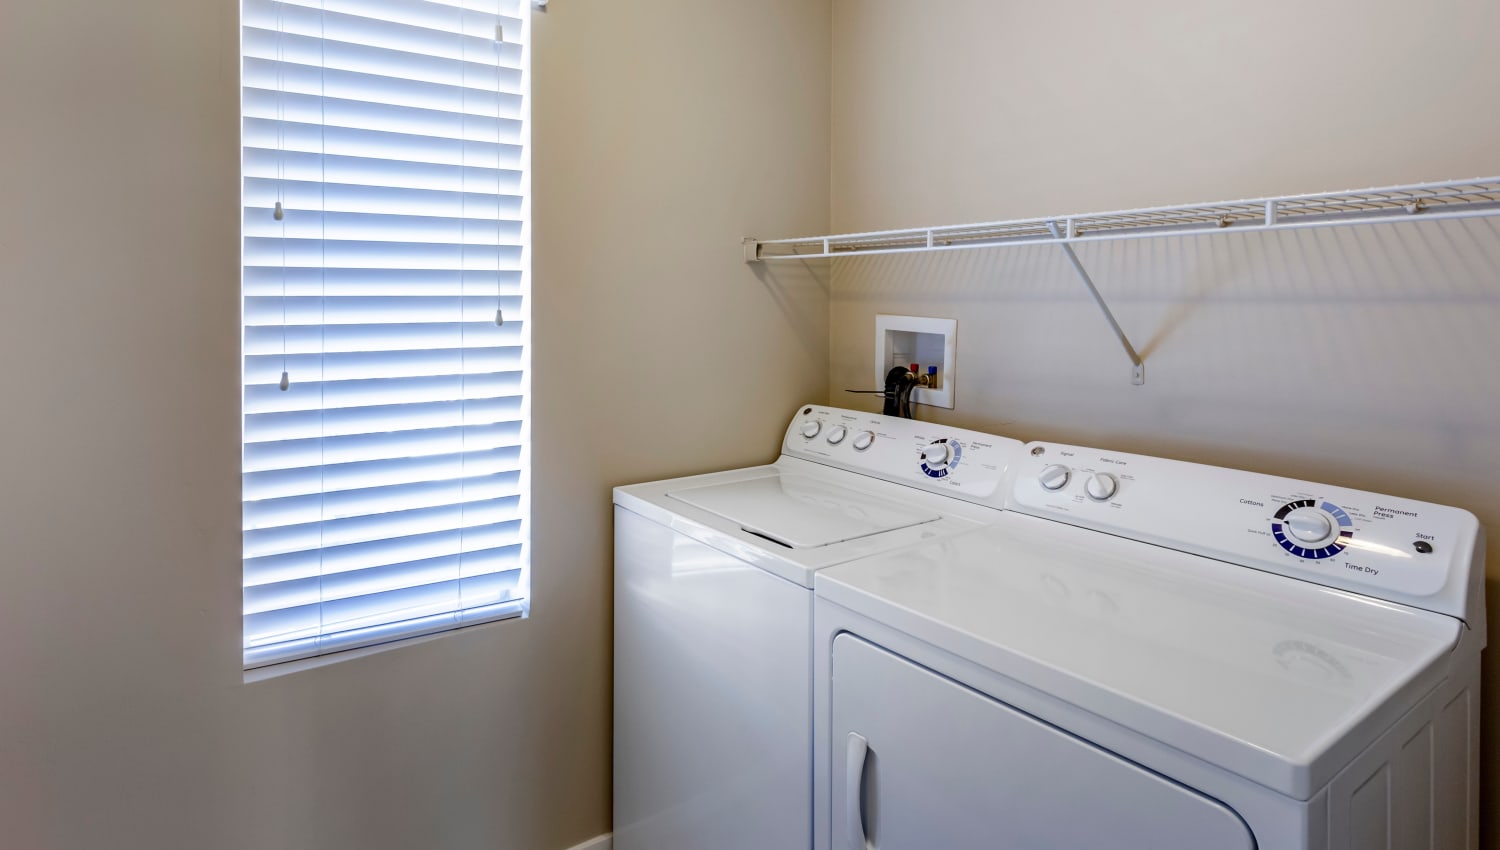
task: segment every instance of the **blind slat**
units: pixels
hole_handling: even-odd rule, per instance
[[[498,266],[500,261],[494,257],[501,251],[512,255],[520,250],[521,221],[497,218],[497,205],[493,201],[488,210],[481,208],[462,218],[339,212],[311,210],[284,200],[284,220],[274,220],[273,208],[246,207],[242,230],[248,238],[256,239],[257,258],[280,248],[289,263],[320,249],[326,258],[330,243],[338,241],[375,248],[383,255],[413,255],[431,256],[434,251],[450,251],[461,263],[488,248],[492,265]],[[339,245],[339,250],[359,250],[351,245]]]
[[[369,107],[393,107],[451,114],[461,120],[519,116],[523,98],[507,91],[427,82],[420,80],[347,71],[325,65],[311,66],[288,61],[276,61],[247,56],[243,61],[242,76],[247,85],[272,91],[278,103],[285,103],[299,96],[303,103],[309,98],[318,100],[326,124],[330,105],[339,102],[345,111],[354,112],[353,104]],[[336,126],[346,126],[335,118]]]
[[[439,348],[496,347],[521,344],[522,320],[507,320],[503,327],[494,326],[492,312],[486,321],[411,324],[407,325],[346,325],[312,326],[303,325],[279,327],[247,326],[244,333],[245,354],[384,352],[429,350]]]
[[[502,591],[492,594],[499,600],[490,604],[481,604],[477,593],[464,593],[461,588],[461,600],[474,600],[476,604],[457,613],[444,613],[420,620],[399,621],[388,625],[278,642],[267,645],[247,644],[244,655],[246,669],[312,657],[345,649],[354,649],[388,641],[434,633],[461,626],[506,619],[526,615],[527,605],[525,598],[511,598]]]
[[[515,312],[522,304],[519,297],[498,297],[492,291],[483,295],[467,296],[435,296],[371,297],[249,296],[245,299],[245,324],[254,326],[303,325],[381,325],[417,323],[436,324],[454,321],[476,323],[492,319],[497,305]],[[419,352],[411,357],[425,356],[426,352]]]
[[[272,64],[261,68],[275,73],[278,61],[304,66],[323,66],[348,73],[364,73],[378,78],[386,75],[391,67],[400,67],[405,78],[425,83],[484,89],[519,96],[520,68],[474,62],[465,53],[452,51],[452,45],[439,42],[399,41],[381,38],[379,33],[360,32],[351,28],[324,28],[324,36],[320,39],[315,30],[278,34],[273,25],[269,27],[247,26],[244,31],[243,51],[246,58]],[[477,39],[469,49],[481,54],[489,46]],[[247,78],[262,82],[264,77],[252,77],[247,72]]]
[[[352,185],[513,194],[520,192],[521,174],[518,169],[501,168],[495,165],[466,165],[462,154],[455,156],[435,146],[429,150],[425,159],[396,159],[365,155],[358,151],[346,155],[332,149],[319,152],[288,151],[284,153],[258,148],[245,148],[242,163],[246,175],[281,180],[331,182]]]
[[[360,609],[330,610],[334,605],[305,606],[277,611],[273,622],[260,615],[250,615],[245,618],[247,668],[429,633],[494,619],[524,615],[524,570],[513,574],[489,574],[383,595],[387,606],[374,613]],[[380,602],[380,596],[361,598]]]
[[[480,8],[471,2],[397,2],[360,0],[247,0],[243,8],[248,21],[255,21],[254,15],[269,15],[273,28],[278,17],[288,29],[295,25],[286,23],[290,17],[304,16],[312,25],[312,32],[319,32],[320,25],[335,28],[347,20],[349,25],[389,31],[394,37],[406,40],[431,39],[434,44],[443,41],[461,44],[460,35],[483,41],[490,39],[497,23],[515,26],[521,23],[522,10],[520,0],[506,0]]]
[[[521,261],[521,247],[513,245],[499,245],[484,241],[484,234],[477,234],[471,245],[410,242],[379,242],[356,240],[285,239],[247,236],[242,240],[246,265],[275,267],[285,265],[304,266],[332,265],[349,268],[403,268],[410,269],[505,270],[518,269]]]
[[[377,460],[392,457],[421,457],[515,447],[520,443],[520,422],[498,422],[481,426],[462,426],[391,431],[343,436],[284,440],[269,442],[248,442],[244,448],[243,470],[248,473]]]
[[[403,404],[317,411],[295,411],[245,416],[245,436],[248,444],[286,439],[300,439],[466,425],[472,426],[519,419],[522,408],[520,395],[491,399],[447,402],[435,404]]]
[[[421,482],[416,484],[385,486],[331,493],[321,493],[256,501],[245,504],[244,530],[261,530],[316,522],[328,517],[344,518],[380,514],[388,511],[392,500],[401,499],[401,504],[410,508],[422,508],[461,504],[519,495],[519,475],[508,471],[502,473],[442,481]]]
[[[398,403],[408,404],[514,396],[520,392],[521,378],[520,373],[486,373],[488,374],[316,382],[299,379],[286,390],[280,390],[278,386],[254,385],[246,387],[244,393],[244,409],[247,414],[369,406],[381,406]]]
[[[348,545],[384,542],[453,529],[464,529],[507,521],[517,508],[517,498],[513,496],[425,507],[413,507],[415,500],[408,500],[406,493],[388,492],[384,510],[379,513],[347,517],[332,517],[320,510],[321,517],[305,523],[247,530],[244,535],[245,557],[251,559]]]
[[[255,578],[246,580],[247,587],[292,579],[331,575],[344,572],[415,562],[437,557],[466,555],[487,550],[517,545],[521,542],[518,522],[464,529],[456,529],[383,541],[351,544],[314,551],[301,551],[246,559],[256,570]]]
[[[321,466],[313,468],[295,468],[245,473],[243,477],[246,502],[272,498],[436,481],[512,471],[517,468],[520,452],[515,446],[434,456],[396,457]]]
[[[519,220],[523,205],[520,196],[457,190],[441,191],[382,186],[350,185],[251,177],[245,180],[245,206],[265,213],[260,223],[275,222],[273,210],[277,200],[291,208],[333,212],[491,220]]]
[[[242,457],[245,665],[259,666],[525,613],[528,604],[527,495],[526,98],[527,4],[511,0],[242,0],[243,453]]]
[[[348,153],[340,148],[369,145],[407,151],[419,162],[453,162],[452,143],[457,141],[518,147],[522,128],[519,118],[498,118],[494,121],[469,121],[469,115],[432,109],[346,100],[258,88],[245,88],[242,126],[246,133],[246,146],[258,152],[262,161],[268,152],[288,161],[297,153]]]
[[[303,578],[246,589],[246,614],[252,616],[266,614],[274,615],[260,618],[264,624],[277,623],[276,611],[316,606],[326,599],[342,599],[486,576],[502,577],[519,569],[516,546],[460,556],[449,556],[343,573]]]
[[[522,368],[521,347],[476,347],[464,349],[429,349],[414,351],[275,355],[247,355],[244,365],[244,381],[246,385],[277,383],[282,369],[295,371],[300,379],[312,381],[333,381],[377,378],[477,374],[488,372],[517,371]],[[506,306],[509,312],[519,307],[519,299],[500,299],[501,303],[514,300],[514,306]]]
[[[487,271],[412,269],[347,269],[335,267],[251,267],[244,268],[244,289],[246,296],[265,295],[366,296],[430,297],[463,294],[487,296],[498,291],[507,295],[519,295],[521,280],[519,270]]]

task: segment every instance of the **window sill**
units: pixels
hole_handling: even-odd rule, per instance
[[[489,629],[510,621],[527,618],[530,605],[520,607],[504,615],[469,625],[405,637],[381,643],[331,652],[325,654],[285,661],[244,670],[243,679],[245,684],[263,681],[402,648],[413,646],[453,635],[470,634],[482,629]]]

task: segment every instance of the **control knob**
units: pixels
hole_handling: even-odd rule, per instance
[[[1323,542],[1332,536],[1334,528],[1334,520],[1325,512],[1316,508],[1304,508],[1294,510],[1286,516],[1283,523],[1291,537],[1305,544],[1314,544]]]
[[[855,435],[852,444],[854,449],[858,451],[863,451],[867,449],[872,445],[875,438],[875,433],[868,431],[864,431]]]
[[[1353,519],[1347,511],[1330,502],[1306,498],[1288,501],[1275,513],[1271,523],[1272,535],[1280,547],[1295,557],[1314,560],[1321,560],[1333,557],[1346,549],[1354,537]]]
[[[810,420],[801,425],[800,432],[803,437],[807,439],[811,439],[816,436],[821,431],[822,423],[817,420]]]
[[[952,457],[952,451],[948,444],[943,442],[935,442],[925,447],[922,452],[922,460],[929,468],[938,469],[947,465]]]
[[[844,440],[847,434],[847,430],[845,426],[841,425],[837,425],[830,429],[827,438],[828,443],[834,445],[838,444]]]
[[[1090,499],[1097,501],[1106,501],[1115,495],[1118,489],[1118,481],[1113,475],[1106,473],[1096,473],[1089,478],[1085,485],[1085,490]]]
[[[1043,469],[1038,478],[1040,485],[1045,489],[1053,491],[1059,490],[1066,486],[1070,478],[1071,473],[1068,467],[1058,464],[1052,464]]]

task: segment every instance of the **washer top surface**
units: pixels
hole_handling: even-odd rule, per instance
[[[743,529],[794,549],[814,548],[936,521],[942,516],[929,508],[904,503],[809,475],[776,470],[758,478],[686,487],[666,491],[669,497],[717,515],[739,525]]]
[[[1450,617],[1132,540],[1009,512],[981,530],[831,568],[817,574],[817,595],[1089,711],[1298,799],[1307,799],[1346,758],[1435,685],[1464,625]]]
[[[1001,512],[785,455],[774,464],[615,488],[614,504],[777,575],[811,589],[814,573],[826,567],[978,528]]]
[[[772,464],[618,487],[614,491],[614,504],[810,589],[815,571],[832,565],[972,530],[1000,515],[1005,500],[1001,483],[1021,443],[1007,438],[938,424],[816,405],[799,406],[782,436],[780,457]]]

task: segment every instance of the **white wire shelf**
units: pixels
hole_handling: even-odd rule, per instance
[[[1132,383],[1144,384],[1144,362],[1109,308],[1073,248],[1073,243],[1195,234],[1262,232],[1383,222],[1448,220],[1500,216],[1500,177],[1337,192],[958,225],[771,240],[743,239],[745,262],[816,259],[1026,245],[1054,244],[1060,246],[1132,363]]]
[[[979,223],[772,240],[744,239],[746,261],[833,258],[877,254],[954,250],[1011,245],[1029,245],[1145,238],[1198,233],[1257,232],[1382,222],[1474,218],[1500,215],[1500,177],[1349,191]]]

